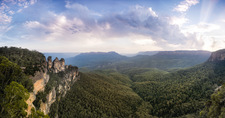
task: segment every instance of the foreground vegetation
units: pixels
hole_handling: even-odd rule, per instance
[[[0,84],[1,82],[0,89],[0,116],[4,118],[12,118],[25,117],[27,116],[27,112],[25,111],[27,108],[27,104],[25,101],[30,97],[29,92],[33,91],[33,86],[32,82],[24,72],[23,74],[23,72],[18,65],[14,63],[9,61],[6,57],[0,56]],[[49,116],[45,116],[42,112],[37,111],[37,112],[33,110],[31,117],[36,118],[43,117],[47,117]]]
[[[26,110],[28,106],[26,102],[25,102],[29,97],[30,96],[29,92],[33,91],[33,85],[32,80],[28,77],[34,75],[35,71],[39,71],[43,69],[44,65],[45,58],[43,58],[43,54],[40,53],[36,51],[30,51],[26,49],[17,48],[13,47],[10,48],[6,47],[1,47],[0,50],[0,117],[3,118],[10,118],[27,117],[27,113]],[[29,117],[33,118],[48,117],[48,116],[39,111],[37,111],[33,109],[32,112]]]

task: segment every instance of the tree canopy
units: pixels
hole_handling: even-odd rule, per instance
[[[8,84],[4,90],[5,95],[2,99],[1,108],[1,116],[5,117],[8,116],[13,118],[22,117],[26,117],[27,113],[25,110],[27,109],[27,103],[25,102],[29,97],[29,93],[27,89],[23,87],[24,86],[14,81],[12,81],[9,86]]]

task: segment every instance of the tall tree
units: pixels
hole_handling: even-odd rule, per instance
[[[9,86],[8,84],[4,90],[5,95],[2,101],[1,106],[2,107],[1,112],[2,117],[8,117],[8,116],[13,118],[18,117],[26,117],[27,114],[25,110],[27,109],[27,103],[25,102],[29,97],[29,93],[27,89],[23,87],[24,86],[14,81],[12,81]]]

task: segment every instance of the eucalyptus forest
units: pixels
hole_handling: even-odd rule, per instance
[[[62,83],[61,78],[67,76],[67,72],[73,70],[72,65],[65,71],[57,73],[48,72],[49,80],[45,87],[45,90],[37,93],[35,102],[33,102],[34,106],[29,114],[25,111],[28,107],[26,102],[34,88],[31,77],[38,73],[36,72],[46,71],[45,57],[42,53],[14,47],[4,47],[0,48],[1,90],[0,88],[1,94],[0,105],[1,117],[29,117],[33,118],[46,117],[54,117],[56,116],[61,118],[82,117],[89,117],[93,118],[106,117],[124,117],[147,118],[155,118],[160,117],[167,118],[171,117],[190,118],[198,117],[207,118],[223,118],[225,113],[224,107],[225,89],[224,91],[225,75],[225,61],[211,56],[201,63],[192,66],[183,67],[182,62],[180,67],[169,66],[163,69],[159,66],[152,68],[134,66],[132,67],[126,63],[131,62],[127,56],[124,60],[111,61],[110,64],[103,62],[104,57],[100,60],[96,60],[101,67],[95,68],[82,66],[84,67],[79,68],[79,79],[72,84],[65,95],[62,97],[57,97],[55,101],[51,104],[49,113],[45,114],[41,109],[41,104],[49,100],[48,95],[56,85]],[[173,57],[175,55],[166,55],[168,60],[177,60],[187,62],[181,58]],[[152,56],[148,56],[151,63],[154,61],[155,65],[161,64],[161,60],[156,60],[149,58]],[[224,49],[213,53],[223,53]],[[116,54],[112,54],[110,58],[114,58]],[[83,63],[89,63],[86,59]],[[61,95],[58,92],[56,96]],[[132,61],[132,65],[136,62]],[[122,63],[123,68],[120,67]]]

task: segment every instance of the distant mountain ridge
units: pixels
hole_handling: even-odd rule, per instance
[[[212,52],[200,50],[195,51],[183,50],[178,50],[176,51],[160,51],[155,55],[210,55],[211,53]]]
[[[67,64],[75,65],[82,67],[88,67],[92,68],[93,67],[105,65],[118,61],[127,59],[129,57],[123,56],[115,52],[111,51],[112,52],[96,52],[82,53],[76,56],[71,58],[67,58]]]
[[[140,51],[142,52],[138,52],[136,55],[136,56],[139,55],[149,55],[149,56],[157,54],[157,53],[161,51]]]
[[[137,53],[136,56],[139,55],[150,55],[148,56],[157,55],[155,54],[160,55],[193,55],[202,54],[206,54],[207,55],[211,53],[212,52],[201,50],[176,50],[174,51],[142,51]]]
[[[54,58],[58,57],[59,58],[65,58],[63,59],[73,57],[79,54],[80,53],[55,53],[45,52],[43,53],[46,58],[50,56],[54,59]]]
[[[115,69],[117,70],[134,67],[150,68],[167,69],[173,69],[189,67],[205,62],[210,57],[211,53],[212,52],[199,50],[200,51],[190,51],[183,50],[179,51],[158,51],[160,52],[152,51],[154,52],[149,51],[133,57],[129,57],[123,56],[115,52],[98,52],[82,53],[74,57],[70,58],[67,59],[67,64],[76,65],[79,67],[86,67],[90,69]]]

